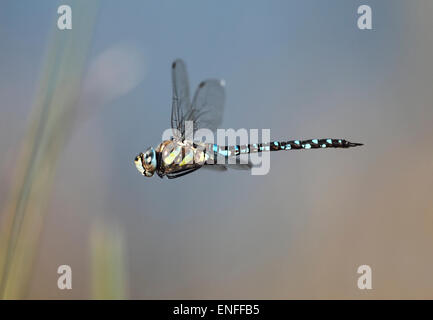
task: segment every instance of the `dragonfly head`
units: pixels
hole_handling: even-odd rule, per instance
[[[140,153],[134,160],[135,165],[137,169],[141,174],[146,176],[148,177],[152,177],[157,168],[157,162],[156,153],[154,149],[155,148],[150,147],[144,152],[146,153]]]

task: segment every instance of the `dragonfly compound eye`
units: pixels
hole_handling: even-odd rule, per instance
[[[157,168],[157,164],[156,153],[154,149],[153,148],[149,148],[144,154],[142,157],[143,161],[143,165],[145,170],[145,175],[148,176],[152,176],[155,171]]]

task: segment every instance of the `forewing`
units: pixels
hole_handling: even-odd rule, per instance
[[[243,164],[239,163],[235,163],[237,164],[216,164],[204,165],[203,168],[208,170],[215,171],[224,172],[222,171],[227,171],[227,169],[240,170],[246,171],[251,170],[252,166],[253,167],[252,163]]]
[[[172,80],[173,96],[172,107],[171,122],[171,126],[173,130],[173,135],[177,138],[181,140],[184,135],[185,131],[184,126],[184,118],[186,114],[190,113],[189,110],[191,105],[190,101],[189,90],[189,85],[187,73],[185,63],[180,59],[178,59],[173,62],[172,67]]]

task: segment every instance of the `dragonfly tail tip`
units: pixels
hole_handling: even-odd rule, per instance
[[[365,145],[362,143],[357,143],[349,142],[349,147],[353,147]]]

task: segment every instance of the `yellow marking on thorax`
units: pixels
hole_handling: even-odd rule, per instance
[[[177,157],[178,157],[182,150],[182,147],[180,146],[176,146],[173,151],[172,151],[168,154],[165,153],[169,151],[167,150],[163,150],[163,160],[165,165],[171,165]]]
[[[185,154],[184,158],[182,160],[179,165],[179,166],[183,166],[189,164],[193,164],[194,150],[191,148],[187,148]]]
[[[195,148],[188,144],[180,144],[176,142],[170,141],[165,141],[159,145],[158,150],[160,152],[162,152],[162,158],[164,165],[168,166],[174,163],[178,164],[179,166],[183,166],[192,164],[196,163],[203,164],[209,159],[209,155],[205,151],[195,149]],[[182,155],[182,151],[184,154],[181,160]],[[168,151],[173,150],[170,152]]]

